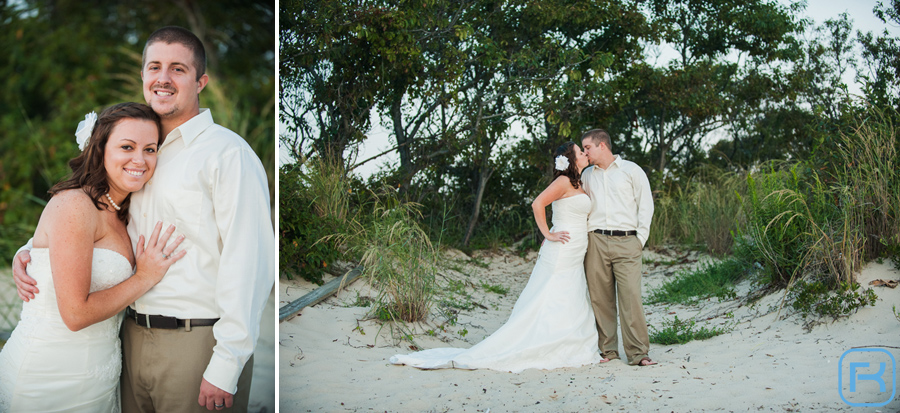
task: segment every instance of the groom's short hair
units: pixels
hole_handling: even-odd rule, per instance
[[[171,44],[175,43],[183,45],[191,51],[193,55],[193,62],[197,80],[205,74],[206,64],[206,53],[202,41],[191,31],[181,27],[175,26],[168,26],[159,29],[152,33],[146,42],[142,55],[142,71],[146,63],[146,52],[148,47],[152,44],[158,42],[162,42],[166,44]]]
[[[596,146],[601,143],[604,143],[610,151],[612,151],[612,147],[610,135],[606,130],[602,129],[594,129],[583,133],[581,140],[590,138]]]

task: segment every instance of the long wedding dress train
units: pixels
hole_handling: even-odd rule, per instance
[[[28,264],[27,273],[37,281],[42,291],[30,301],[24,303],[20,321],[0,353],[0,412],[120,412],[119,385],[121,367],[121,353],[119,333],[122,318],[121,314],[74,332],[67,328],[60,315],[50,267],[49,250],[45,248],[36,248],[31,251],[32,261]],[[119,253],[107,249],[93,248],[91,292],[110,288],[131,276],[133,272],[130,262]]]
[[[601,358],[598,352],[598,334],[587,290],[583,261],[587,246],[587,217],[591,204],[588,196],[580,194],[552,202],[552,232],[567,230],[571,238],[567,243],[547,242],[541,247],[537,261],[526,286],[517,300],[507,322],[487,338],[469,349],[453,348],[437,348],[389,358],[392,364],[403,364],[424,369],[452,368],[473,369],[487,369],[516,372],[531,368],[550,369],[565,367],[576,367],[599,362]]]

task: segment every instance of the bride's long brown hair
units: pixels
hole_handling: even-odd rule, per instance
[[[553,157],[554,172],[553,173],[553,180],[560,176],[567,176],[575,189],[579,189],[580,185],[581,172],[576,165],[576,157],[573,149],[576,144],[570,140],[558,147]],[[555,166],[555,161],[557,157],[561,155],[567,157],[569,165],[565,170],[559,171]]]
[[[110,135],[115,126],[123,119],[131,119],[148,120],[156,123],[158,134],[158,146],[163,142],[162,127],[159,116],[147,105],[133,102],[126,102],[111,106],[103,110],[99,115],[86,147],[79,155],[69,161],[69,166],[72,170],[71,175],[55,185],[48,191],[52,196],[67,189],[82,189],[90,198],[98,210],[102,210],[108,206],[105,195],[109,190],[108,178],[104,164],[105,148]],[[128,210],[131,194],[128,194],[117,212],[117,218],[128,224]]]

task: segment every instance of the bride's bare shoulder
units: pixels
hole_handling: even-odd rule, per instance
[[[59,217],[65,219],[86,219],[92,221],[98,214],[98,210],[89,195],[80,189],[68,189],[59,192],[52,196],[42,214],[42,218],[46,217],[51,218]]]
[[[75,189],[69,189],[63,190],[53,195],[48,203],[48,206],[57,203],[63,203],[73,207],[79,207],[85,205],[93,206],[93,202],[87,193],[83,189],[77,188]]]
[[[567,192],[577,189],[573,185],[571,180],[568,176],[562,175],[553,180],[551,185],[563,191]]]
[[[52,196],[42,212],[37,226],[35,230],[34,247],[46,246],[53,234],[59,234],[61,230],[66,233],[80,233],[93,235],[97,230],[100,220],[100,214],[90,197],[81,189],[67,189],[59,192]]]

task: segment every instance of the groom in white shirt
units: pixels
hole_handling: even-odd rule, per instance
[[[176,230],[186,236],[181,248],[187,251],[186,256],[171,266],[163,280],[127,309],[121,335],[123,344],[122,407],[124,412],[177,412],[233,409],[246,412],[248,406],[253,353],[259,333],[259,325],[263,309],[275,280],[275,240],[271,221],[267,180],[263,165],[245,140],[233,132],[215,123],[208,109],[199,109],[199,94],[210,80],[205,73],[206,57],[202,43],[191,31],[178,27],[165,27],[153,33],[145,45],[141,75],[145,100],[162,119],[164,143],[160,146],[156,173],[142,190],[131,195],[128,233],[135,244],[140,234],[150,234],[155,223],[176,224]],[[20,295],[33,297],[34,281],[24,273],[24,260],[19,254],[13,267]]]
[[[618,352],[617,321],[621,322],[624,348],[629,365],[645,366],[656,364],[649,357],[649,337],[641,301],[642,249],[647,240],[654,208],[650,186],[646,174],[638,165],[613,154],[611,140],[608,132],[602,129],[594,129],[582,134],[583,149],[592,166],[585,169],[582,175],[583,187],[591,199],[591,210],[588,217],[588,248],[584,260],[586,279],[597,326],[600,352],[606,361],[620,358]]]

